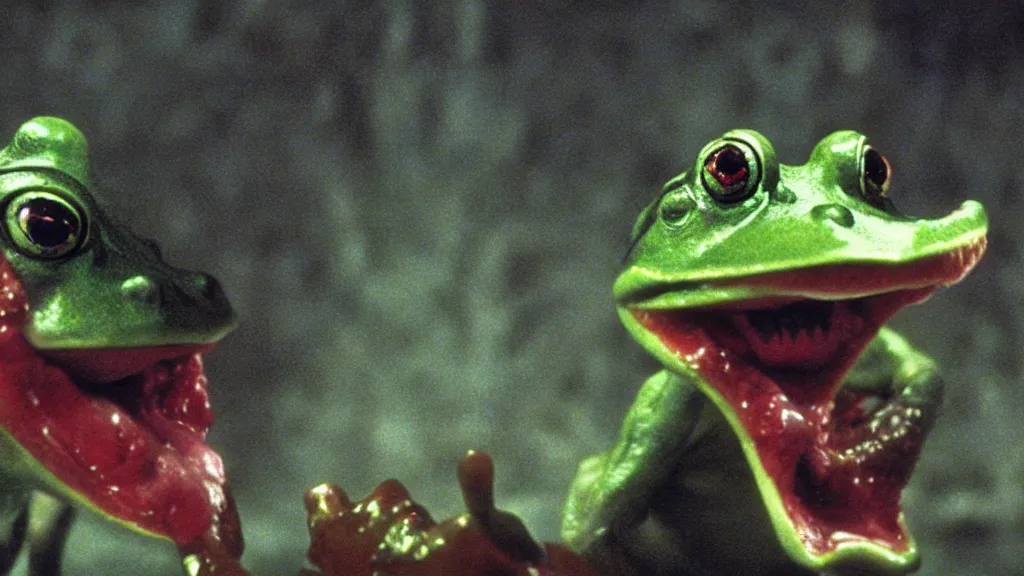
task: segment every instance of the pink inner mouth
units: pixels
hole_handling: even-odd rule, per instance
[[[897,551],[906,550],[906,537],[898,522],[900,493],[913,468],[914,461],[894,461],[882,470],[846,470],[831,466],[834,455],[840,452],[838,430],[851,424],[834,413],[836,386],[865,345],[904,298],[873,303],[871,313],[861,319],[864,327],[846,336],[836,335],[842,329],[826,330],[814,337],[797,330],[797,338],[775,332],[765,340],[750,327],[745,333],[734,326],[747,325],[755,320],[736,321],[734,309],[721,314],[711,311],[696,313],[649,311],[634,311],[636,318],[674,354],[699,372],[730,406],[753,443],[762,467],[775,484],[793,525],[809,551],[818,555],[829,552],[845,541],[871,541]],[[910,437],[900,448],[913,450],[920,447]],[[748,316],[770,313],[766,308],[741,314]],[[806,340],[812,342],[808,348],[797,350],[797,343]],[[906,294],[907,299],[924,295]]]
[[[22,337],[21,328],[27,318],[28,306],[22,288],[4,260],[0,265],[0,425],[35,459],[63,483],[109,515],[183,545],[213,531],[223,536],[229,547],[241,548],[241,537],[220,457],[203,441],[213,420],[200,353],[211,348],[211,344],[112,350],[75,350],[40,354]],[[99,381],[83,378],[75,367]]]
[[[915,263],[896,267],[870,266],[833,266],[771,274],[743,280],[743,286],[770,287],[783,294],[810,292],[829,300],[790,296],[716,308],[669,310],[633,309],[633,316],[678,359],[702,375],[727,404],[754,445],[759,462],[777,489],[795,531],[810,554],[823,555],[848,542],[870,542],[899,553],[907,550],[908,538],[900,522],[900,495],[911,474],[924,439],[924,431],[896,420],[907,414],[896,398],[877,397],[838,389],[845,374],[885,321],[901,308],[927,298],[938,286],[954,283],[966,275],[985,251],[983,238],[972,245]],[[899,412],[882,412],[887,403]]]

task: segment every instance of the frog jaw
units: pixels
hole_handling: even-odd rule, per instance
[[[912,435],[892,443],[873,457],[829,468],[820,465],[844,451],[852,437],[868,443],[876,439],[854,435],[860,420],[835,407],[851,400],[837,393],[846,372],[887,319],[903,307],[926,299],[938,286],[953,284],[969,272],[985,249],[983,235],[945,253],[902,264],[856,264],[819,266],[705,284],[695,291],[646,292],[647,299],[619,304],[620,317],[635,338],[672,370],[690,376],[720,409],[739,439],[782,545],[796,562],[816,570],[851,565],[902,574],[918,565],[918,551],[904,523],[898,500],[913,468],[924,435]],[[673,306],[671,303],[702,301],[700,307]]]

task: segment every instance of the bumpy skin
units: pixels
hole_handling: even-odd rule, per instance
[[[978,203],[968,202],[944,219],[916,220],[897,214],[888,197],[891,166],[855,132],[836,132],[819,143],[805,166],[780,166],[768,141],[755,132],[737,129],[706,145],[692,168],[671,181],[636,221],[629,255],[613,289],[620,315],[629,332],[667,368],[646,380],[627,415],[617,445],[581,464],[569,496],[562,524],[562,537],[604,574],[904,574],[917,569],[918,552],[897,504],[941,403],[942,385],[932,361],[882,324],[901,307],[927,298],[936,288],[956,282],[970,271],[985,249],[986,216]]]
[[[8,572],[25,542],[30,550],[30,574],[58,574],[61,552],[74,506],[87,508],[127,527],[159,537],[188,539],[186,533],[208,531],[234,555],[241,554],[241,539],[229,493],[220,494],[218,502],[180,501],[184,508],[211,514],[197,527],[178,517],[168,521],[178,533],[129,515],[132,500],[98,499],[87,488],[126,494],[132,489],[111,479],[131,465],[137,453],[151,454],[158,467],[173,461],[181,472],[201,469],[200,458],[216,469],[220,460],[201,443],[210,419],[199,353],[208,349],[234,326],[234,314],[217,282],[209,275],[173,268],[163,261],[156,245],[111,222],[95,203],[85,137],[73,126],[60,119],[43,117],[24,124],[0,154],[0,214],[4,214],[0,246],[0,272],[4,301],[0,315],[0,419],[0,575]],[[143,386],[164,387],[146,399],[128,398],[128,389]],[[171,437],[195,451],[171,456]],[[221,471],[214,469],[206,480],[227,490]],[[163,437],[142,429],[159,420],[164,425]],[[152,376],[145,384],[124,380],[144,372]],[[151,481],[156,473],[141,473]]]

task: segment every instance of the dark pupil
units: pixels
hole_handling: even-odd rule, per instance
[[[865,177],[868,182],[877,187],[880,188],[885,184],[888,177],[888,172],[885,160],[880,153],[874,150],[869,150],[865,153],[864,162]]]
[[[741,150],[734,146],[727,146],[716,153],[711,157],[708,163],[708,169],[715,178],[722,186],[729,187],[744,179],[748,173],[748,167],[746,157]]]
[[[67,243],[79,228],[79,221],[76,215],[63,204],[44,198],[35,198],[25,203],[18,211],[18,221],[25,234],[33,243],[44,248],[55,248]]]

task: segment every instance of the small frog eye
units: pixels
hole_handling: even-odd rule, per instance
[[[891,166],[886,157],[869,146],[863,151],[862,164],[861,191],[864,198],[867,202],[876,207],[883,208],[887,198],[892,171]]]
[[[713,150],[704,160],[701,172],[701,180],[706,190],[716,201],[724,203],[733,203],[742,201],[752,196],[756,189],[760,175],[756,157],[752,150],[738,143],[727,143]]]
[[[19,251],[31,257],[49,259],[61,258],[71,253],[81,244],[84,237],[85,226],[79,209],[61,196],[47,191],[29,191],[21,194],[9,202],[6,208],[5,224],[7,233]]]

